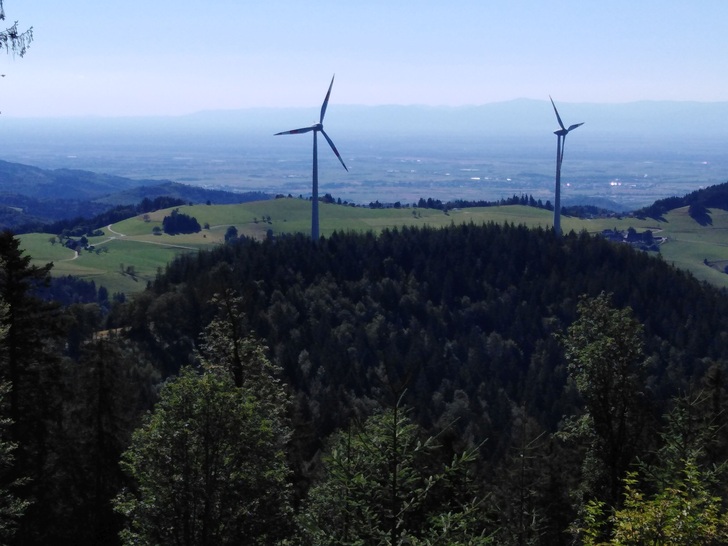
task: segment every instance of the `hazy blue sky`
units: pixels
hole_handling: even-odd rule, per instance
[[[70,0],[4,0],[8,23],[18,19],[22,28],[33,25],[36,39],[23,59],[7,55],[0,59],[0,109],[5,116],[78,116],[177,115],[203,110],[260,107],[319,106],[333,72],[337,74],[332,99],[341,104],[404,104],[453,105],[480,104],[520,98],[547,99],[550,93],[559,102],[622,102],[646,99],[728,101],[728,1],[724,0],[550,0],[308,0],[132,0],[111,2]]]

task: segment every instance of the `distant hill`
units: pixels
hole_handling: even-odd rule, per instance
[[[712,186],[694,191],[682,197],[671,197],[658,200],[651,205],[638,210],[634,212],[635,216],[660,219],[669,211],[686,206],[691,207],[691,216],[704,216],[708,212],[704,209],[715,208],[723,210],[728,210],[728,182],[721,184]]]
[[[0,161],[0,227],[13,229],[26,225],[40,225],[78,217],[89,218],[102,214],[116,206],[137,204],[146,198],[151,199],[167,196],[193,203],[232,204],[267,199],[272,196],[259,192],[237,193],[206,189],[173,182],[147,179],[139,180],[81,170],[61,169],[49,170],[12,162]]]
[[[112,205],[120,205],[135,204],[146,198],[151,199],[164,196],[181,199],[193,203],[226,204],[233,204],[270,199],[271,195],[261,192],[252,192],[236,193],[219,190],[212,190],[164,180],[160,185],[138,187],[109,195],[96,199],[95,202]]]
[[[159,180],[135,180],[112,175],[95,173],[87,171],[64,169],[47,170],[22,164],[0,161],[0,191],[5,195],[15,194],[42,200],[57,199],[61,200],[90,201],[105,195],[122,191],[141,186],[158,185]]]

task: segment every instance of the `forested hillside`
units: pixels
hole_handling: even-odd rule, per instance
[[[93,217],[102,215],[114,208],[134,206],[144,201],[165,199],[191,203],[203,203],[228,204],[270,199],[270,195],[257,191],[238,193],[209,189],[167,181],[145,179],[139,180],[81,170],[67,169],[49,170],[0,160],[0,228],[23,232],[46,229],[46,225],[73,219],[92,221]]]
[[[680,543],[721,543],[728,532],[724,501],[728,496],[720,471],[727,448],[725,370],[728,359],[728,295],[646,254],[583,233],[557,238],[551,230],[492,224],[437,229],[404,228],[376,235],[338,233],[314,243],[302,235],[262,241],[238,240],[209,251],[179,256],[147,290],[125,303],[115,302],[105,317],[98,305],[36,306],[32,286],[48,272],[29,268],[10,233],[3,236],[2,298],[8,305],[3,367],[12,426],[7,439],[18,443],[15,461],[3,482],[19,499],[29,499],[14,539],[19,544],[67,543],[252,544],[586,544],[619,539],[631,521],[641,520],[644,541],[660,532]],[[667,505],[685,518],[675,531],[669,514],[655,511]],[[684,530],[713,541],[684,541]],[[32,480],[12,487],[23,476]]]
[[[728,210],[728,182],[711,186],[690,193],[681,197],[676,196],[658,200],[648,207],[643,208],[635,211],[635,215],[640,216],[647,216],[659,219],[668,212],[676,208],[687,206],[691,207],[691,216],[700,218],[704,215],[707,208],[715,208]]]

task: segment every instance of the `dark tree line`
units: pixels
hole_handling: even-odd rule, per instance
[[[673,209],[688,206],[691,208],[691,216],[702,218],[706,209],[713,208],[717,208],[723,210],[728,210],[728,182],[716,185],[694,191],[682,197],[671,197],[655,201],[652,205],[645,207],[634,212],[637,217],[650,217],[658,219],[662,218],[666,213]]]
[[[178,209],[174,209],[169,216],[165,216],[162,223],[162,228],[164,232],[170,235],[185,233],[194,233],[198,232],[202,229],[197,219],[184,213],[180,213]]]
[[[51,223],[45,223],[39,222],[25,225],[13,230],[16,233],[40,232],[58,235],[63,234],[70,236],[90,236],[96,230],[114,223],[142,214],[162,209],[187,204],[185,200],[163,196],[152,199],[145,198],[136,205],[120,205],[107,210],[109,206],[89,204],[81,206],[86,214],[71,219],[61,220]],[[88,216],[89,212],[94,213],[93,217]]]
[[[481,200],[468,200],[458,199],[443,203],[442,200],[429,198],[428,199],[420,198],[416,205],[419,208],[425,208],[441,210],[448,210],[458,208],[487,207],[514,205],[529,206],[549,210],[553,210],[553,205],[548,201],[544,204],[541,199],[537,200],[532,196],[524,194],[518,195],[514,194],[513,196],[493,201]]]

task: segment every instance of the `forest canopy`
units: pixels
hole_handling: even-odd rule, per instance
[[[360,544],[364,536],[388,545],[407,540],[412,544],[563,544],[621,540],[624,517],[654,518],[655,504],[677,490],[687,500],[695,481],[713,501],[694,517],[695,528],[723,532],[727,430],[719,425],[726,409],[725,382],[728,351],[728,296],[659,259],[584,233],[556,237],[552,231],[505,224],[465,224],[442,229],[406,228],[375,234],[336,233],[315,243],[303,235],[256,241],[240,237],[212,250],[180,256],[143,292],[128,300],[76,303],[63,307],[37,299],[51,269],[33,267],[8,231],[1,240],[0,295],[5,302],[2,377],[10,386],[6,396],[11,470],[2,483],[21,503],[13,543],[130,543],[140,537],[166,543],[155,521],[190,529],[186,544],[204,543],[202,535],[229,544],[248,532],[247,543]],[[228,511],[236,530],[214,526],[199,510],[231,509],[224,501],[240,494],[230,483],[257,484],[255,477],[272,479],[279,497],[246,497],[242,502],[268,506],[247,523]],[[274,514],[286,514],[274,538],[263,531]],[[230,477],[222,483],[207,478],[212,464]],[[174,487],[185,483],[199,492],[183,499]],[[671,454],[676,446],[689,446],[689,458]],[[213,423],[217,420],[239,423],[232,430]],[[235,408],[235,419],[215,417]],[[155,463],[148,453],[164,454],[170,455]],[[168,511],[188,506],[187,515]]]

